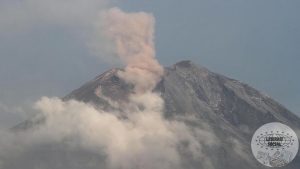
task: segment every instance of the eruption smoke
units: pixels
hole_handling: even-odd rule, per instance
[[[202,158],[201,151],[202,147],[199,141],[216,140],[213,134],[206,131],[187,127],[184,122],[173,120],[166,120],[163,116],[164,102],[158,93],[151,92],[163,75],[163,68],[155,58],[155,49],[153,40],[154,28],[154,16],[143,12],[135,13],[126,13],[117,8],[113,8],[101,13],[101,31],[114,45],[115,53],[126,66],[124,70],[118,72],[118,76],[128,83],[134,85],[134,92],[129,99],[130,103],[125,107],[120,107],[114,112],[109,112],[97,109],[91,105],[73,100],[63,101],[57,98],[44,97],[35,104],[35,108],[40,112],[36,119],[32,120],[35,125],[21,131],[0,133],[4,137],[0,137],[0,169],[17,169],[21,168],[28,169],[37,168],[41,169],[56,168],[70,168],[74,169],[78,168],[129,169],[178,169],[183,168],[179,149],[184,150],[184,154],[192,158]],[[62,156],[62,159],[56,158],[70,149],[73,154]],[[74,156],[79,150],[83,150],[84,155]],[[119,118],[119,114],[127,115],[125,119]],[[205,163],[209,164],[207,168],[212,167],[207,159]],[[53,156],[44,156],[44,154],[52,154]],[[102,97],[100,92],[98,91],[98,97]],[[142,110],[138,105],[143,105]],[[53,146],[59,146],[55,150]],[[72,164],[71,166],[66,164],[67,162]],[[86,163],[88,167],[82,164]]]
[[[151,15],[143,12],[135,13],[126,13],[117,8],[113,8],[103,13],[102,17],[103,23],[103,32],[106,37],[114,42],[117,56],[126,64],[125,71],[119,72],[119,76],[125,80],[126,82],[134,84],[136,92],[143,92],[147,91],[152,90],[160,79],[163,74],[163,69],[162,67],[155,58],[155,49],[153,40],[154,38],[154,17]]]

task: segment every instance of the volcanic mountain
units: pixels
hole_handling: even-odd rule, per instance
[[[271,122],[280,122],[286,124],[298,132],[300,131],[300,119],[291,112],[268,96],[245,84],[238,81],[210,71],[189,61],[182,61],[164,69],[164,75],[153,91],[159,93],[165,102],[164,113],[166,119],[175,119],[183,122],[188,126],[198,128],[209,127],[211,133],[215,134],[218,145],[203,147],[203,159],[208,159],[212,162],[211,167],[215,169],[258,169],[269,168],[263,166],[256,160],[251,151],[251,139],[254,132],[262,125]],[[129,94],[133,92],[133,86],[128,84],[118,77],[117,73],[120,69],[111,69],[75,90],[63,98],[64,101],[73,99],[91,104],[100,109],[110,110],[114,109],[110,102],[125,102],[128,98]],[[181,152],[183,167],[191,169],[202,168],[206,169],[205,161],[202,160],[192,159]],[[299,169],[300,163],[300,156],[298,153],[293,162],[282,168],[287,169]],[[87,157],[86,153],[73,152],[78,160],[85,161]],[[27,128],[34,124],[29,121],[18,126],[18,128]],[[60,158],[65,158],[63,154],[59,154]],[[70,156],[71,153],[64,153]]]
[[[256,129],[265,124],[271,122],[281,122],[288,125],[297,131],[300,131],[300,119],[286,108],[271,98],[246,84],[242,83],[238,81],[210,71],[189,61],[181,61],[170,67],[166,67],[164,75],[162,79],[155,88],[155,91],[160,93],[165,102],[165,117],[170,119],[187,115],[194,118],[185,121],[188,125],[201,126],[203,123],[209,125],[219,140],[221,145],[215,148],[205,150],[207,156],[213,159],[215,168],[225,169],[240,168],[250,169],[251,168],[264,168],[256,160],[252,154],[250,146],[251,138]],[[125,99],[132,90],[132,86],[128,85],[117,76],[118,69],[113,69],[102,74],[65,97],[64,100],[74,99],[94,104],[94,105],[109,109],[107,100],[97,96],[96,90],[101,86],[102,95],[116,101]],[[295,169],[300,167],[300,156],[299,153],[292,163],[283,168]],[[196,166],[200,167],[201,163],[194,161],[189,161],[189,168],[195,168],[191,166]]]

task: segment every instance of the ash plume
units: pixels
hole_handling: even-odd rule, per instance
[[[164,102],[159,93],[154,93],[153,89],[160,80],[163,73],[163,68],[155,58],[154,35],[154,17],[150,14],[142,12],[134,13],[127,13],[117,8],[113,8],[101,13],[101,27],[100,31],[111,43],[115,54],[125,65],[124,70],[118,72],[118,76],[126,82],[134,86],[134,93],[129,96],[129,101],[128,105],[114,104],[119,108],[114,111],[107,111],[96,108],[89,104],[73,100],[63,101],[58,98],[42,97],[34,106],[39,113],[33,121],[36,125],[22,131],[14,132],[3,132],[0,142],[0,169],[36,168],[45,169],[54,167],[59,168],[66,168],[66,161],[53,160],[56,155],[41,159],[36,157],[42,157],[44,147],[61,146],[73,152],[80,149],[92,156],[86,160],[90,168],[127,169],[151,169],[155,168],[174,169],[183,168],[179,149],[184,149],[184,153],[192,158],[204,158],[201,154],[202,146],[198,140],[203,136],[215,140],[214,135],[199,129],[191,129],[182,122],[175,120],[168,120],[163,117]],[[82,162],[76,158],[72,159],[71,155],[72,168],[82,168]],[[96,91],[98,98],[102,97],[101,92]],[[121,113],[126,118],[119,118]],[[205,162],[210,164],[209,159]],[[47,161],[56,161],[53,163]]]
[[[102,18],[103,24],[102,22],[104,36],[105,36],[113,42],[115,46],[115,51],[116,55],[120,58],[122,62],[126,64],[125,71],[119,72],[119,76],[123,78],[127,82],[134,84],[135,88],[137,92],[141,92],[145,91],[152,90],[160,79],[163,73],[163,68],[158,62],[155,57],[155,49],[153,40],[154,38],[154,25],[155,21],[153,15],[142,12],[136,13],[126,13],[117,8],[113,8],[103,13]]]

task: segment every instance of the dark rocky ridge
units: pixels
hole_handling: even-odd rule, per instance
[[[268,96],[249,86],[236,80],[228,78],[219,74],[211,72],[207,69],[196,65],[190,61],[182,61],[170,67],[165,68],[165,74],[154,90],[160,93],[165,101],[165,113],[167,117],[175,115],[180,115],[185,114],[190,115],[192,114],[201,117],[207,116],[210,114],[214,114],[228,122],[235,127],[248,127],[251,133],[259,126],[268,122],[277,121],[283,122],[296,127],[300,127],[300,118],[294,114]],[[98,76],[94,79],[81,87],[75,90],[63,98],[63,100],[73,99],[98,105],[107,106],[106,101],[98,97],[95,91],[100,85],[102,90],[101,94],[115,101],[122,101],[126,100],[127,95],[131,92],[133,87],[120,79],[117,74],[118,69],[112,69]]]
[[[255,130],[265,123],[272,122],[281,122],[286,124],[297,131],[300,131],[300,119],[284,107],[272,99],[246,84],[240,82],[212,72],[205,68],[196,65],[190,61],[182,61],[172,66],[165,68],[165,74],[154,90],[160,93],[165,102],[165,109],[164,114],[167,119],[175,119],[183,121],[189,126],[197,128],[201,128],[208,126],[220,142],[220,146],[208,147],[204,147],[203,151],[205,156],[212,161],[214,169],[260,169],[267,168],[258,163],[252,154],[250,146],[251,138]],[[112,69],[96,77],[96,78],[70,93],[62,100],[68,100],[73,99],[93,104],[98,108],[107,109],[111,108],[106,98],[120,102],[126,102],[128,94],[132,92],[133,86],[124,82],[117,75],[118,69]],[[203,160],[197,160],[189,158],[182,153],[184,167],[189,169],[200,168],[207,168]],[[298,169],[300,166],[300,157],[298,152],[298,155],[291,164],[287,165],[282,169]],[[96,93],[100,86],[101,90],[101,97]],[[97,158],[92,155],[91,158]]]
[[[185,120],[185,123],[198,127],[202,124],[206,124],[210,126],[217,137],[221,142],[221,146],[214,149],[205,149],[206,154],[215,162],[213,167],[222,169],[237,168],[241,169],[260,168],[265,168],[256,161],[252,154],[250,146],[251,138],[256,129],[262,125],[269,122],[282,122],[297,130],[300,130],[300,119],[295,115],[277,102],[248,85],[216,73],[214,73],[203,67],[196,65],[190,61],[181,61],[170,67],[165,68],[165,73],[162,79],[158,84],[154,91],[161,93],[165,103],[165,116],[168,118],[175,118],[178,116],[192,116],[194,120]],[[105,106],[105,101],[99,100],[94,91],[97,87],[101,86],[104,95],[114,100],[126,97],[130,93],[132,88],[116,76],[117,69],[113,69],[97,77],[92,81],[84,85],[71,93],[64,98],[65,100],[74,99],[95,104]],[[282,168],[293,169],[298,169],[300,165],[300,158],[298,154],[292,163]],[[201,163],[187,159],[188,164],[187,168],[195,168],[195,166],[201,167]],[[244,154],[244,156],[232,150],[238,143]]]

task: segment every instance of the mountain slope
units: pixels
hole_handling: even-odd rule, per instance
[[[264,168],[253,157],[250,147],[251,138],[256,129],[268,122],[281,122],[286,124],[298,131],[300,127],[300,119],[284,107],[269,97],[249,86],[236,80],[211,72],[205,68],[196,65],[189,61],[182,61],[172,66],[165,68],[165,73],[162,79],[155,89],[156,92],[160,93],[165,102],[165,117],[171,119],[179,119],[189,125],[195,127],[209,126],[220,142],[218,146],[205,148],[204,155],[216,162],[212,164],[215,168],[223,168]],[[132,87],[121,80],[117,75],[118,69],[113,69],[97,77],[93,80],[66,96],[64,100],[74,99],[91,103],[104,109],[110,109],[109,100],[115,101],[126,100],[127,95],[132,92]],[[187,168],[193,168],[201,166],[205,168],[201,162],[185,158]],[[300,164],[299,154],[293,162],[285,167],[290,169],[299,168]],[[101,88],[101,94],[97,93]]]
[[[214,73],[203,67],[198,66],[189,61],[182,61],[170,67],[166,67],[164,71],[164,75],[161,80],[154,89],[155,92],[160,94],[164,101],[164,115],[167,120],[183,122],[191,130],[200,132],[200,136],[197,141],[201,145],[201,154],[197,158],[193,158],[185,151],[185,147],[190,145],[183,144],[178,147],[182,168],[191,169],[201,168],[206,169],[267,169],[256,160],[252,154],[250,145],[252,136],[256,129],[268,122],[281,122],[288,125],[295,130],[299,135],[300,127],[300,119],[295,115],[274,100],[251,87],[236,80]],[[79,147],[75,148],[69,145],[68,139],[61,142],[48,142],[33,146],[29,149],[19,155],[14,157],[0,156],[0,160],[6,161],[3,165],[5,169],[15,169],[19,168],[30,169],[35,167],[57,169],[67,168],[78,169],[87,168],[92,169],[101,168],[107,168],[105,160],[107,156],[93,153]],[[111,69],[75,90],[63,98],[64,102],[72,99],[92,104],[97,108],[111,112],[116,109],[122,113],[121,106],[113,106],[117,103],[127,104],[129,95],[134,92],[133,85],[125,83],[117,74],[120,69]],[[16,132],[33,129],[33,131],[46,121],[42,118],[28,120],[14,128]],[[298,169],[300,165],[300,157],[298,153],[293,162],[282,168],[285,169]]]

